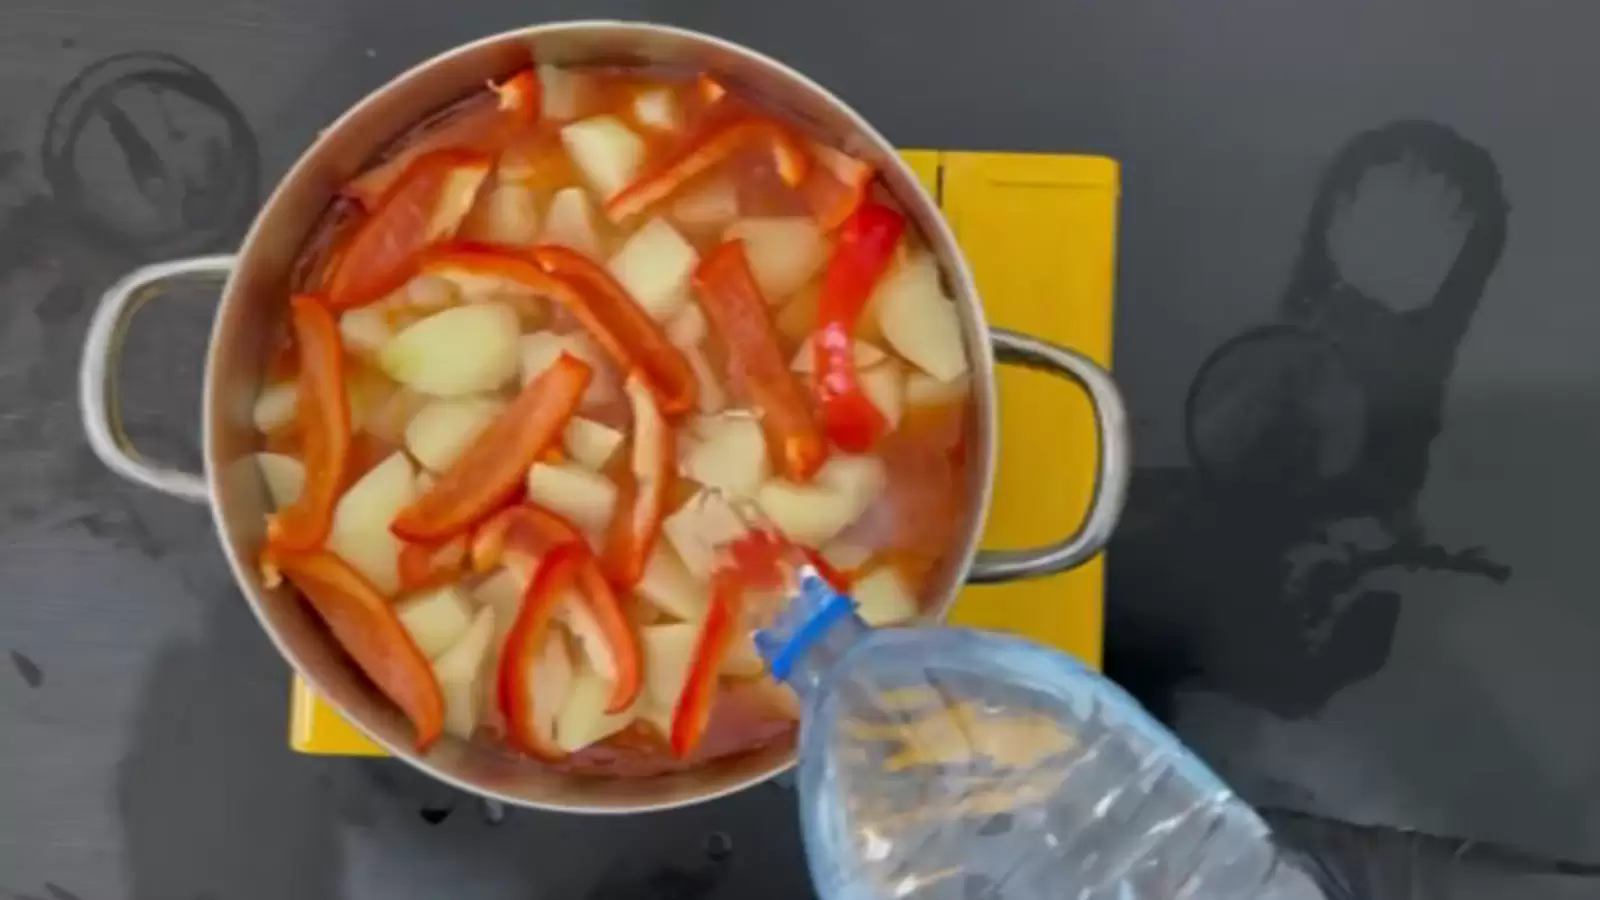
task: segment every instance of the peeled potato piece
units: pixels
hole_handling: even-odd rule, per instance
[[[899,365],[892,361],[858,373],[858,381],[863,392],[883,416],[890,432],[897,427],[902,419],[905,405],[905,380]]]
[[[580,465],[568,463],[541,463],[531,466],[527,476],[527,496],[533,502],[562,516],[579,528],[591,533],[603,532],[611,518],[617,501],[617,486],[607,478]]]
[[[567,752],[575,752],[614,735],[633,722],[637,716],[638,703],[616,714],[605,712],[612,690],[612,682],[585,666],[580,665],[575,670],[567,698],[555,721],[555,744]]]
[[[592,258],[597,257],[600,250],[600,240],[593,216],[592,204],[582,188],[570,187],[556,192],[547,211],[540,242],[563,245]]]
[[[686,682],[702,625],[696,622],[649,626],[639,629],[639,642],[643,657],[642,716],[665,735],[670,735],[672,713]]]
[[[399,587],[398,562],[400,543],[388,527],[395,515],[415,498],[415,472],[406,454],[396,452],[370,470],[345,492],[336,505],[327,547],[362,574],[382,593],[392,596]]]
[[[453,237],[470,210],[489,172],[489,167],[484,165],[468,164],[454,167],[446,176],[424,230],[426,237],[425,244]]]
[[[526,187],[512,182],[498,182],[477,199],[477,208],[467,223],[470,232],[464,236],[470,239],[512,245],[528,245],[536,242],[541,231],[535,194]]]
[[[635,98],[633,104],[633,112],[636,119],[642,124],[650,128],[663,131],[675,130],[679,123],[679,113],[673,92],[668,87],[657,87],[639,93]]]
[[[697,428],[699,440],[690,447],[681,464],[681,470],[685,476],[707,487],[715,488],[735,497],[752,497],[771,473],[764,432],[759,421],[750,415],[729,414],[702,419]]]
[[[763,512],[790,540],[803,545],[817,547],[825,545],[859,517],[878,496],[885,485],[887,477],[882,459],[872,456],[852,456],[836,453],[824,465],[811,484],[799,484],[785,480],[769,481],[761,487],[756,498]]]
[[[448,279],[424,273],[411,279],[404,286],[373,302],[344,312],[339,319],[340,337],[346,349],[363,358],[376,358],[402,325],[410,320],[457,305],[463,300],[457,285]]]
[[[886,626],[906,622],[916,617],[917,609],[915,598],[893,566],[882,566],[855,580],[851,588],[851,595],[856,600],[858,614],[869,624],[875,626]]]
[[[448,468],[504,409],[504,403],[497,398],[473,396],[435,400],[425,406],[412,417],[405,430],[405,444],[411,455],[430,471],[441,472]]]
[[[906,404],[913,408],[939,406],[958,402],[967,396],[971,389],[970,378],[964,375],[950,381],[943,381],[921,372],[913,372],[907,377],[904,392]]]
[[[829,543],[820,550],[823,559],[830,565],[842,572],[850,572],[862,567],[871,559],[873,550],[869,547],[841,538]]]
[[[299,496],[303,488],[305,477],[305,469],[300,461],[287,455],[265,452],[253,454],[263,478],[274,509],[280,509],[294,502]]]
[[[342,344],[347,350],[365,357],[375,357],[382,349],[393,337],[395,332],[390,323],[388,312],[375,303],[346,311],[339,318],[339,328]]]
[[[568,590],[558,602],[555,613],[556,620],[569,629],[581,650],[581,656],[596,672],[609,681],[615,681],[617,670],[616,661],[602,629],[586,602],[575,590]]]
[[[295,382],[283,382],[265,387],[258,396],[252,410],[252,419],[256,430],[264,434],[272,433],[286,427],[293,422],[295,416],[298,388]]]
[[[433,669],[445,701],[444,731],[462,739],[470,738],[481,719],[485,692],[482,687],[487,663],[494,645],[495,614],[492,609],[484,608],[476,611],[467,629],[458,640],[435,661]]]
[[[657,322],[667,322],[680,313],[689,303],[689,279],[698,261],[698,252],[666,221],[660,217],[652,219],[635,231],[609,261],[608,268],[633,299]]]
[[[563,433],[563,446],[575,461],[592,470],[599,471],[604,469],[621,446],[625,438],[623,432],[593,420],[574,416],[568,423]]]
[[[706,414],[711,414],[721,411],[727,402],[726,392],[703,348],[703,343],[708,335],[708,324],[699,306],[689,302],[667,326],[668,339],[683,352],[697,381],[697,403],[699,411]]]
[[[739,201],[737,189],[733,182],[727,179],[717,179],[686,191],[671,207],[671,216],[684,226],[692,228],[705,228],[718,226],[731,221],[737,217],[739,212]]]
[[[537,67],[536,74],[540,84],[540,113],[542,117],[557,121],[571,120],[578,115],[584,84],[583,76],[553,65],[544,64]]]
[[[493,610],[495,617],[495,641],[497,646],[502,642],[515,620],[520,610],[527,581],[526,573],[513,566],[507,565],[477,584],[471,593],[473,601],[482,607]]]
[[[708,580],[716,561],[717,549],[746,533],[748,529],[722,496],[703,490],[692,497],[675,512],[663,521],[662,531],[690,573],[700,580]]]
[[[750,269],[767,301],[774,304],[782,302],[813,277],[827,260],[828,242],[810,217],[795,216],[790,217],[752,218],[736,221],[725,232],[724,239],[739,239],[743,241]]]
[[[858,372],[875,367],[888,358],[883,350],[865,341],[855,340],[852,347],[854,364]],[[802,342],[790,366],[794,371],[808,374],[815,371],[815,351],[812,337],[808,335]]]
[[[395,611],[401,622],[425,656],[435,659],[453,646],[467,631],[472,621],[471,609],[457,588],[451,584],[440,588],[415,595],[396,604]]]
[[[613,116],[595,116],[561,128],[561,139],[573,161],[596,194],[603,199],[610,198],[633,179],[645,154],[645,143],[621,121]]]
[[[548,740],[555,741],[558,716],[569,703],[574,682],[575,664],[568,649],[566,639],[559,628],[551,628],[545,638],[545,642],[527,675],[532,681],[533,724],[536,730]]]
[[[968,365],[964,349],[960,320],[954,304],[944,293],[936,262],[931,256],[923,254],[892,270],[879,284],[871,301],[885,338],[896,352],[925,372],[942,381],[952,381],[967,371]]]
[[[634,591],[662,612],[684,621],[698,620],[704,616],[707,605],[708,586],[692,576],[673,550],[659,541],[647,561],[640,579],[634,587]]]
[[[450,308],[410,325],[384,346],[380,354],[380,366],[392,378],[419,391],[437,396],[453,396],[492,391],[515,379],[519,363],[519,320],[513,308],[499,303],[481,303]]]
[[[747,631],[741,631],[731,639],[718,672],[736,678],[753,678],[763,675],[766,671],[766,666],[756,648],[751,634]],[[774,600],[775,605],[781,605],[781,600]]]

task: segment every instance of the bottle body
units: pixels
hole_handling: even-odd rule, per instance
[[[834,624],[789,674],[803,705],[798,783],[808,858],[819,895],[826,900],[880,900],[884,898],[986,900],[1156,900],[1317,900],[1323,895],[1299,869],[1281,859],[1261,818],[1120,688],[1061,653],[1010,636],[956,629],[869,630],[852,615]]]

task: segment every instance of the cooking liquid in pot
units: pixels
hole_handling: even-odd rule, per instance
[[[956,320],[931,256],[909,223],[871,287],[853,331],[855,377],[879,418],[869,446],[847,454],[831,441],[818,480],[788,479],[762,385],[773,377],[727,341],[748,339],[705,306],[698,278],[726,240],[738,238],[766,302],[757,328],[770,334],[811,415],[828,435],[814,374],[819,295],[862,198],[892,212],[893,203],[858,162],[803,138],[810,170],[798,181],[761,139],[750,139],[637,212],[612,219],[607,204],[699,148],[731,122],[783,123],[706,77],[598,68],[542,69],[520,76],[542,94],[538,115],[507,127],[507,90],[470,98],[405,135],[335,203],[296,269],[301,290],[336,308],[351,424],[350,448],[328,547],[393,603],[414,642],[440,673],[482,607],[493,608],[494,636],[465,691],[443,675],[447,730],[497,742],[506,735],[499,659],[520,602],[490,597],[507,573],[468,566],[420,587],[406,583],[398,544],[385,529],[389,517],[422,495],[555,354],[539,355],[529,344],[553,340],[591,365],[594,379],[575,413],[616,442],[608,454],[574,444],[570,429],[534,465],[562,476],[515,499],[555,512],[580,527],[599,556],[628,493],[630,454],[638,436],[620,369],[565,306],[497,281],[418,272],[415,261],[449,240],[512,255],[546,244],[565,245],[608,268],[697,370],[695,407],[665,415],[677,443],[662,525],[652,544],[703,600],[727,533],[727,516],[690,514],[744,494],[766,519],[852,580],[866,616],[881,624],[904,621],[935,601],[932,574],[958,541],[970,513],[965,454],[971,403],[964,353],[950,359],[948,334],[928,334],[927,318]],[[645,658],[639,694],[622,714],[603,714],[577,684],[607,674],[581,616],[557,614],[530,691],[547,740],[567,746],[550,764],[575,772],[644,777],[792,738],[796,714],[792,696],[764,675],[741,626],[720,655],[710,716],[688,745],[672,740],[697,659],[712,650],[696,639],[688,663],[674,664],[662,648],[706,625],[691,612],[665,607],[622,581],[615,592]],[[269,484],[279,493],[272,471],[306,464],[308,423],[291,400],[301,375],[301,350],[287,327],[270,362],[258,414]],[[447,188],[407,213],[432,231],[423,239],[399,229],[384,256],[359,234],[376,218],[390,217],[429,158],[458,149],[489,160],[488,172],[453,201]],[[443,311],[492,303],[514,310],[521,359],[513,371],[487,372],[482,359],[505,351],[462,330],[405,354],[394,349],[397,336]],[[391,288],[352,301],[338,269],[394,265]],[[510,567],[512,586],[524,585],[537,558]]]

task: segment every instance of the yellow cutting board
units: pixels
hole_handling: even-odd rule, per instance
[[[971,264],[989,322],[1070,346],[1109,366],[1119,172],[1115,160],[1085,156],[914,150],[903,154],[941,206]],[[1093,422],[1086,399],[1067,381],[1010,366],[999,374],[999,465],[983,545],[1012,548],[1042,544],[1071,532],[1086,510],[1096,465]],[[964,588],[950,618],[956,624],[1016,632],[1061,648],[1096,667],[1101,663],[1103,615],[1103,559],[1097,558],[1071,572],[1031,581]],[[327,755],[382,755],[382,751],[296,677],[291,696],[290,745],[299,752]]]

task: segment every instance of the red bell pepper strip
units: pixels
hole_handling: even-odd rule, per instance
[[[369,217],[357,227],[329,273],[326,284],[328,306],[340,310],[367,304],[402,286],[414,274],[418,253],[430,245],[452,237],[470,210],[477,193],[492,168],[493,158],[489,154],[464,150],[439,150],[417,157],[394,182]]]
[[[525,589],[518,614],[507,633],[499,661],[496,682],[498,703],[507,725],[507,740],[515,749],[539,759],[552,761],[564,755],[537,727],[533,701],[534,697],[533,672],[548,638],[554,613],[562,597],[573,584],[582,560],[580,545],[567,544],[553,550],[542,558],[534,575]]]
[[[497,109],[505,114],[512,127],[506,130],[513,130],[517,126],[527,126],[536,123],[542,112],[542,88],[535,69],[530,67],[517,72],[498,85],[490,82],[489,87],[497,97]]]
[[[815,163],[800,190],[815,219],[824,231],[831,231],[847,220],[866,199],[868,190],[875,173],[873,168],[865,162],[824,144],[813,142],[808,149]]]
[[[399,590],[406,592],[441,586],[456,581],[465,572],[468,560],[468,541],[466,535],[457,535],[440,544],[434,545],[407,542],[403,544],[398,557]]]
[[[705,105],[711,105],[721,100],[727,93],[726,88],[716,79],[705,73],[701,73],[696,76],[694,84],[695,92],[700,102]]]
[[[300,590],[343,648],[373,683],[406,714],[414,727],[416,748],[426,750],[442,732],[444,705],[442,693],[429,662],[399,620],[388,600],[359,574],[330,551],[317,550],[309,553],[283,555],[274,560],[285,576]]]
[[[620,601],[605,577],[598,562],[584,549],[584,559],[577,576],[580,593],[588,610],[599,627],[606,647],[612,655],[612,663],[616,677],[606,711],[610,713],[620,712],[633,703],[642,687],[642,662],[636,635],[622,609]]]
[[[721,122],[712,126],[677,153],[652,168],[607,200],[603,207],[611,221],[622,222],[640,214],[671,196],[695,178],[728,159],[737,151],[753,143],[762,142],[769,146],[777,173],[784,183],[792,187],[802,184],[811,166],[805,145],[785,126],[771,119],[752,115]]]
[[[888,422],[862,389],[855,370],[853,334],[860,314],[873,289],[889,265],[905,225],[904,216],[885,206],[871,202],[861,205],[842,226],[826,270],[818,308],[818,326],[813,338],[817,392],[825,434],[840,448],[853,453],[866,452],[885,432]]]
[[[723,660],[731,646],[742,600],[742,587],[739,574],[731,569],[719,569],[713,574],[710,600],[683,687],[673,708],[669,745],[675,756],[684,757],[691,753],[704,735],[715,699],[718,676]]]
[[[327,540],[334,509],[343,487],[351,453],[351,417],[344,379],[344,362],[337,324],[329,311],[315,296],[297,295],[291,301],[291,325],[300,354],[296,422],[304,448],[305,484],[298,499],[271,517],[268,529],[269,541],[286,553],[314,550]]]
[[[528,383],[517,396],[437,480],[429,490],[399,512],[391,524],[391,531],[401,539],[419,543],[436,543],[450,539],[491,514],[522,486],[527,470],[551,442],[558,440],[590,381],[591,371],[587,363],[564,353],[551,367]]]
[[[793,545],[776,533],[765,529],[753,529],[725,546],[731,561],[731,568],[736,571],[745,587],[757,590],[770,590],[782,586],[785,569],[791,563],[784,558],[792,553],[797,553],[837,590],[848,590],[852,578],[837,569],[812,548]]]
[[[528,502],[505,508],[484,522],[474,535],[471,552],[474,571],[485,572],[497,566],[508,556],[528,558],[547,558],[559,552],[574,554],[579,558],[575,579],[580,597],[599,630],[616,676],[608,706],[608,712],[619,712],[633,702],[642,686],[642,662],[636,635],[630,625],[619,600],[578,530],[561,517]]]
[[[341,193],[356,200],[369,212],[377,211],[384,196],[409,166],[419,157],[438,150],[471,150],[493,155],[499,153],[517,133],[536,122],[542,111],[541,86],[532,67],[518,72],[499,85],[490,84],[490,89],[496,96],[496,103],[479,102],[457,112],[408,143],[398,153],[361,173],[344,187]]]
[[[569,306],[570,310],[624,372],[637,372],[655,392],[663,412],[671,417],[693,410],[697,398],[698,382],[686,357],[668,338],[665,332],[626,291],[608,271],[582,254],[567,247],[547,244],[534,247],[532,257],[546,273],[568,282],[578,289],[581,302]]]
[[[507,555],[519,555],[530,559],[539,557],[564,544],[586,544],[582,534],[561,516],[530,503],[521,503],[504,508],[487,519],[474,530],[469,553],[473,572],[484,573],[501,565]]]
[[[805,393],[780,349],[777,333],[767,314],[767,305],[750,270],[741,241],[733,239],[720,245],[703,258],[693,275],[693,286],[702,308],[728,353],[730,364],[763,414],[763,423],[785,476],[795,481],[808,481],[827,458],[827,445],[813,418]]]
[[[623,387],[633,413],[633,425],[630,478],[625,478],[610,529],[605,558],[607,573],[619,589],[629,590],[638,582],[657,539],[674,479],[676,458],[674,432],[666,422],[651,390],[638,378],[630,376]]]

